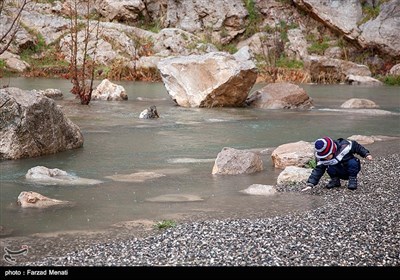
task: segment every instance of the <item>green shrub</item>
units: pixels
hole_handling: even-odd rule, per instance
[[[292,69],[302,69],[304,65],[305,64],[301,61],[290,59],[286,57],[282,56],[277,60],[276,65],[278,67],[280,67]]]
[[[262,19],[257,10],[255,6],[255,1],[253,0],[244,0],[244,3],[249,16],[248,17],[248,24],[247,24],[244,36],[246,38],[248,38],[260,31],[259,27]]]
[[[161,229],[159,230],[175,227],[177,225],[175,221],[171,220],[163,220],[158,222],[157,222],[155,226],[157,227],[155,228]]]
[[[6,64],[5,60],[1,59],[0,60],[0,69],[5,69],[6,68]]]
[[[325,41],[321,42],[315,42],[309,47],[307,49],[309,53],[314,53],[319,55],[323,55],[325,51],[329,46],[330,45],[326,42]]]
[[[229,45],[225,45],[221,47],[222,50],[231,54],[233,54],[237,52],[238,51],[237,47],[233,44],[227,44]]]
[[[379,79],[384,83],[384,84],[394,86],[400,86],[400,75],[395,76],[393,75],[389,75],[387,76],[386,76],[382,78]]]
[[[316,164],[316,159],[312,159],[308,161],[305,165],[306,168],[309,168],[314,169],[316,167],[317,163]]]

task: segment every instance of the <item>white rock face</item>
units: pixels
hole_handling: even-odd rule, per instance
[[[255,82],[257,77],[256,66],[251,60],[248,51],[248,47],[240,49],[234,56],[223,52],[213,52],[202,55],[194,55],[168,58],[161,60],[158,64],[158,68],[165,86],[172,99],[179,105],[185,107],[237,107],[242,106]]]
[[[128,97],[125,90],[123,86],[110,82],[108,79],[104,79],[97,87],[92,93],[92,100],[100,100],[113,101],[117,101],[128,100]]]

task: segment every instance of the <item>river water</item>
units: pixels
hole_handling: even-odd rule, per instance
[[[400,136],[400,87],[368,87],[341,85],[301,85],[314,100],[316,108],[310,111],[282,110],[265,110],[250,108],[185,108],[174,105],[162,83],[116,82],[126,89],[128,100],[118,102],[92,101],[89,106],[82,106],[69,92],[71,85],[69,80],[12,78],[0,80],[2,84],[27,89],[59,88],[64,94],[64,99],[56,101],[71,120],[80,127],[84,137],[84,144],[82,148],[42,157],[0,162],[1,218],[0,225],[13,230],[15,236],[59,231],[104,229],[118,222],[145,219],[156,221],[196,216],[225,217],[251,217],[259,212],[264,216],[271,216],[318,207],[323,202],[319,197],[293,193],[282,193],[271,196],[246,195],[239,191],[253,184],[275,185],[277,177],[281,171],[273,168],[269,152],[263,155],[264,170],[255,174],[214,176],[211,172],[218,153],[225,147],[240,149],[271,150],[279,145],[302,140],[312,141],[321,136],[328,135],[334,138],[356,135],[377,135]],[[65,186],[33,183],[26,180],[25,175],[29,169],[38,165],[61,169],[80,177],[101,180],[102,184]],[[20,191],[35,191],[52,198],[75,202],[75,207],[48,210],[20,209],[15,203]],[[375,115],[337,110],[343,102],[351,98],[364,98],[372,100],[383,110],[398,113],[394,115]],[[110,176],[133,174],[137,172],[154,172],[165,176],[135,182],[114,181]],[[191,202],[151,201],[162,195],[187,196],[197,196],[203,200]],[[139,113],[151,105],[156,105],[160,118],[149,120],[139,119]],[[257,84],[252,91],[261,88],[264,84]]]

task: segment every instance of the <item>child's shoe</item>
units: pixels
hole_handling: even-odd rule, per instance
[[[326,187],[326,188],[330,189],[335,187],[339,187],[341,186],[340,183],[340,179],[337,177],[332,177],[330,181],[328,183]]]
[[[357,188],[357,177],[354,177],[350,176],[349,178],[348,185],[348,189],[352,190],[356,190]]]

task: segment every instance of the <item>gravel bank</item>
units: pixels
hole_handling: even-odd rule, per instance
[[[122,236],[104,236],[96,241],[66,248],[66,241],[59,240],[50,244],[52,254],[33,261],[27,261],[17,265],[40,266],[400,266],[400,162],[399,143],[396,139],[388,149],[378,148],[379,155],[374,154],[375,150],[370,148],[375,157],[373,162],[362,161],[363,166],[359,178],[359,188],[355,191],[349,191],[343,182],[341,187],[330,190],[317,186],[305,195],[313,195],[322,196],[325,202],[323,206],[310,211],[271,218],[237,219],[213,219],[183,223],[159,233],[151,233],[142,237]],[[281,191],[300,191],[302,186],[297,185]]]

